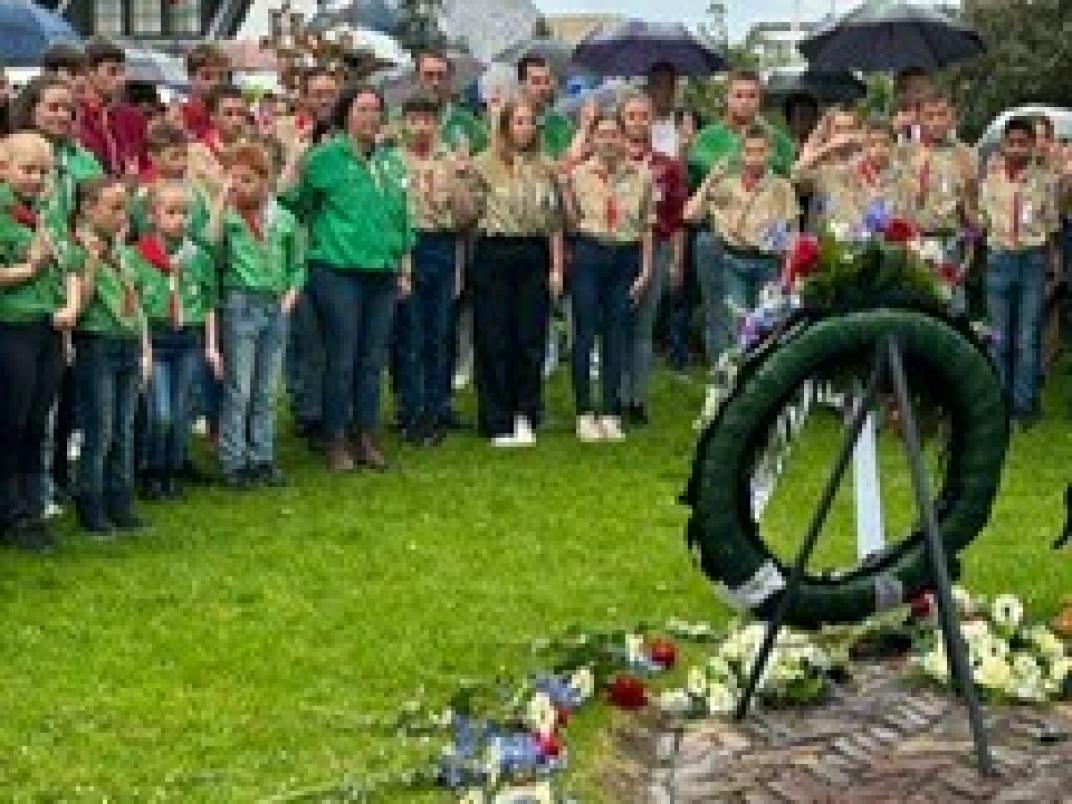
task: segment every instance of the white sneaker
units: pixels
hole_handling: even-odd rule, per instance
[[[515,418],[515,429],[513,438],[515,447],[529,447],[534,445],[536,441],[534,432],[528,419],[522,415]]]
[[[491,445],[496,448],[512,448],[517,446],[515,439],[515,435],[512,433],[497,436],[491,439]]]
[[[578,416],[576,424],[576,435],[579,441],[583,443],[595,443],[603,440],[604,436],[602,428],[594,415],[590,414],[586,414]]]
[[[626,437],[621,425],[621,419],[617,416],[603,416],[598,423],[604,440],[612,442],[619,442],[624,441]]]

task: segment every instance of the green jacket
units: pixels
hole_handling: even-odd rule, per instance
[[[77,326],[77,331],[114,338],[139,338],[145,325],[145,316],[138,290],[137,276],[133,264],[136,256],[128,246],[113,246],[110,253],[99,262],[93,284],[93,293],[88,305],[84,304]],[[65,258],[85,276],[88,268],[86,251],[79,243],[68,243]]]
[[[151,327],[155,329],[170,329],[173,325],[173,303],[180,313],[182,326],[201,326],[217,304],[218,284],[212,255],[200,244],[188,237],[179,243],[169,242],[156,237],[144,237],[131,251],[130,259],[145,314]],[[165,272],[157,262],[158,249],[166,248],[170,272]],[[175,293],[173,301],[173,280]]]
[[[440,122],[440,141],[452,150],[456,148],[462,138],[467,139],[469,152],[473,155],[479,154],[487,148],[489,143],[489,137],[486,125],[466,108],[452,103],[447,106],[443,111]]]
[[[65,270],[54,260],[41,267],[35,275],[27,281],[16,285],[0,286],[0,322],[14,324],[27,323],[49,317],[65,303]],[[0,185],[0,271],[25,261],[27,252],[35,234],[33,226],[17,221],[13,212],[19,204],[7,185]]]
[[[575,127],[569,118],[557,110],[549,109],[542,115],[537,124],[540,131],[542,152],[547,156],[557,160],[562,158],[572,143],[575,133]]]
[[[689,154],[688,163],[690,186],[695,187],[699,186],[715,164],[726,161],[732,165],[739,160],[743,143],[738,133],[720,121],[711,124],[702,129],[696,137]],[[782,129],[766,121],[761,121],[770,134],[771,149],[769,161],[771,169],[777,174],[786,177],[790,175],[796,156],[795,145]]]
[[[301,288],[305,281],[305,249],[301,228],[293,215],[273,200],[266,207],[261,223],[262,237],[258,238],[243,217],[231,208],[223,217],[220,240],[216,246],[217,257],[221,278],[220,283],[223,291],[234,290],[271,294],[281,296],[288,290]]]
[[[309,228],[309,261],[324,263],[339,271],[395,272],[403,256],[410,251],[415,241],[407,194],[408,172],[401,154],[393,148],[377,148],[368,156],[358,153],[349,137],[339,135],[308,153],[298,184],[280,199]]]
[[[54,145],[54,178],[44,213],[50,227],[55,234],[66,234],[70,229],[75,203],[77,183],[104,175],[104,171],[94,156],[73,142],[65,141]]]

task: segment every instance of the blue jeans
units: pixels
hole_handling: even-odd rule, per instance
[[[196,327],[188,327],[178,331],[153,332],[153,370],[148,393],[148,413],[147,464],[150,471],[157,473],[174,473],[182,469],[186,460],[186,449],[193,418],[193,403],[202,369],[201,331]]]
[[[269,465],[274,463],[275,393],[279,386],[286,332],[286,323],[278,295],[227,290],[220,311],[220,331],[224,368],[223,393],[220,421],[219,458],[223,472],[234,476],[248,468]]]
[[[777,258],[765,256],[751,256],[733,253],[724,246],[723,250],[726,308],[732,322],[732,330],[735,336],[745,316],[756,308],[760,299],[760,293],[764,287],[777,279],[779,266]]]
[[[292,312],[289,323],[287,348],[285,360],[285,379],[293,414],[298,423],[308,424],[322,421],[322,414],[325,351],[320,328],[315,309],[310,298],[303,294],[298,300]]]
[[[110,510],[126,510],[132,501],[134,444],[133,429],[141,382],[141,343],[135,338],[114,338],[80,333],[76,338],[75,386],[78,413],[83,440],[77,471],[77,483],[80,496],[97,504],[104,502]]]
[[[1013,416],[1033,413],[1037,406],[1040,381],[1042,319],[1047,256],[1044,248],[1016,251],[991,251],[988,256],[986,291],[988,313],[993,331],[994,352],[1003,386],[1010,399]]]
[[[715,365],[722,352],[731,345],[734,336],[729,314],[726,307],[725,270],[722,244],[714,234],[707,230],[702,230],[696,233],[693,252],[693,265],[700,289],[703,312],[703,342],[709,365]]]
[[[456,234],[423,233],[419,235],[413,254],[413,294],[398,304],[392,347],[392,371],[402,421],[409,423],[422,419],[442,424],[449,416],[452,385],[451,353],[453,349],[451,325],[456,256]]]
[[[591,398],[591,354],[598,333],[600,341],[601,412],[607,415],[618,416],[621,412],[621,387],[626,338],[631,309],[629,291],[640,270],[640,248],[636,245],[608,246],[584,238],[577,240],[570,276],[570,290],[572,303],[574,330],[572,349],[572,375],[575,403],[578,416],[595,411]]]
[[[324,389],[324,424],[328,441],[342,441],[349,430],[374,431],[379,423],[381,382],[397,294],[397,280],[394,272],[338,271],[322,263],[312,263],[308,289],[316,309],[324,338],[326,361]]]
[[[651,278],[647,288],[628,317],[622,375],[622,399],[626,405],[646,405],[654,354],[653,339],[655,326],[660,303],[671,282],[673,247],[670,241],[656,243],[654,248]]]

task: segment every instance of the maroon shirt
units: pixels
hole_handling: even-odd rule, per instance
[[[127,166],[132,163],[140,170],[148,169],[149,163],[146,136],[147,123],[141,111],[131,104],[121,103],[107,107],[85,103],[80,106],[77,124],[78,139],[82,147],[94,154],[106,172],[112,175],[121,176],[127,174]]]
[[[193,140],[201,140],[208,135],[212,127],[211,117],[204,102],[198,98],[190,98],[181,105],[182,118],[184,127]]]
[[[645,152],[629,154],[634,162],[647,164],[652,174],[657,195],[655,235],[658,240],[664,241],[669,239],[683,228],[683,211],[688,199],[688,190],[686,172],[680,160],[652,150],[649,147]]]

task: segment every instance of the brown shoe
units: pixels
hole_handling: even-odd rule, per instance
[[[347,445],[345,441],[338,441],[328,446],[327,451],[327,460],[329,469],[332,473],[341,474],[353,472],[356,467]]]
[[[376,472],[385,472],[388,467],[386,458],[370,432],[361,432],[353,439],[353,453],[354,459],[358,464],[366,466]]]

